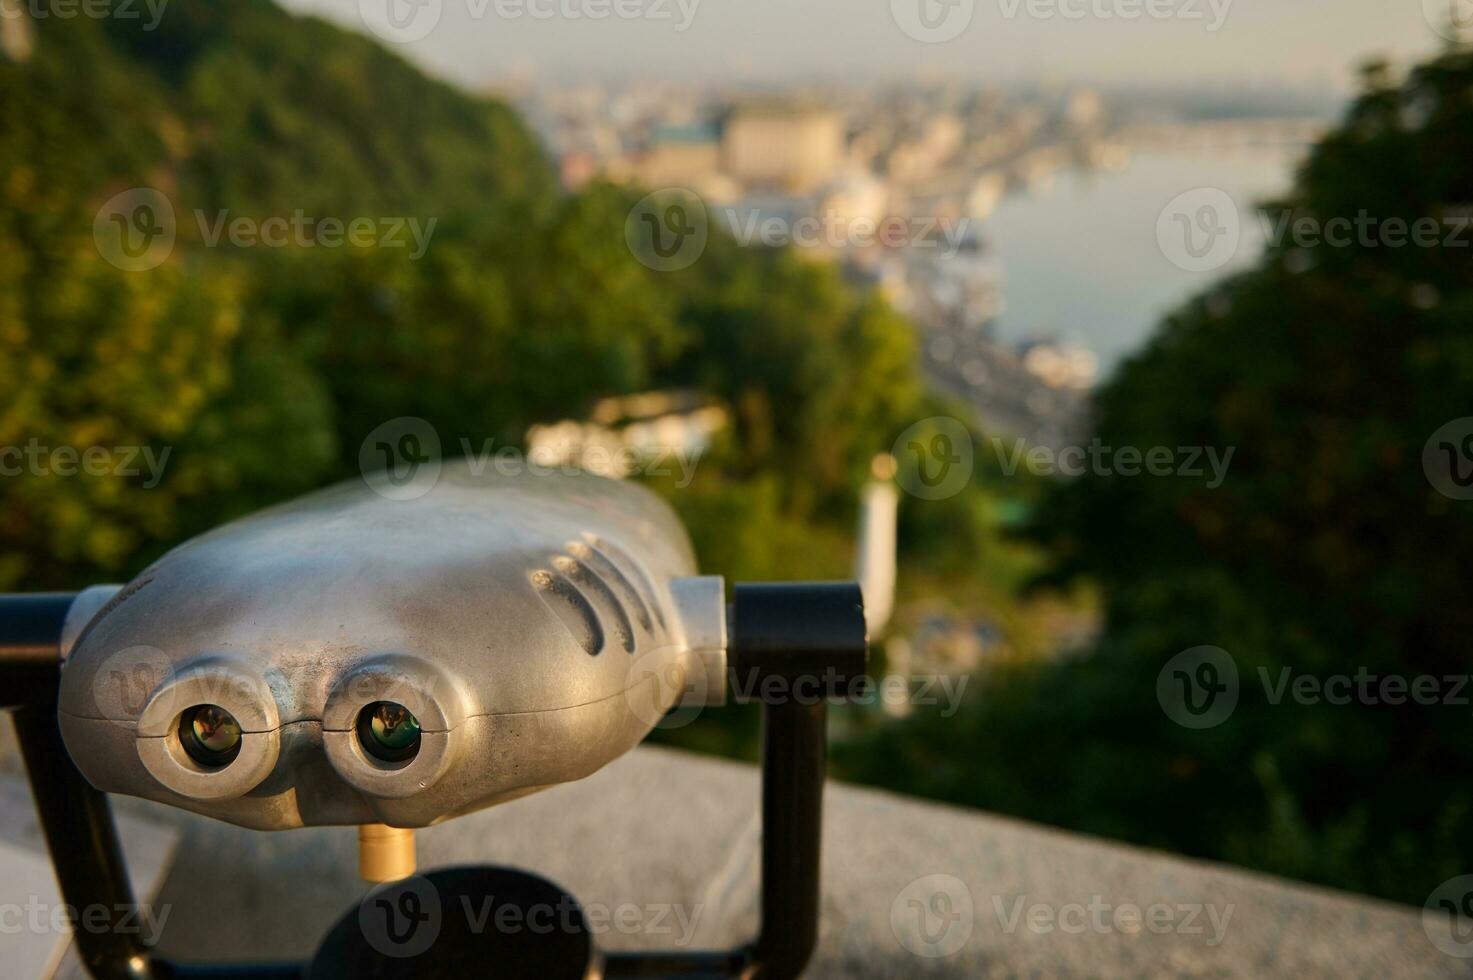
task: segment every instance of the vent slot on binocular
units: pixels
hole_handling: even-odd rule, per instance
[[[556,573],[543,569],[534,572],[531,577],[541,599],[560,621],[587,654],[594,655],[601,653],[604,645],[604,632],[596,612],[587,598],[571,582]]]

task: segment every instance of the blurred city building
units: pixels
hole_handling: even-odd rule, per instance
[[[803,257],[839,263],[848,279],[874,288],[916,324],[926,369],[936,387],[971,402],[984,429],[1058,447],[1081,433],[1086,396],[1100,369],[1095,353],[1060,336],[1082,336],[1085,323],[1039,323],[1023,343],[1002,343],[993,329],[1004,308],[1004,285],[988,234],[988,221],[1008,196],[1047,193],[1059,173],[1119,169],[1136,153],[1181,150],[1229,153],[1265,146],[1302,145],[1318,137],[1325,124],[1318,118],[1233,111],[1194,116],[1189,103],[1148,102],[1081,87],[1012,91],[948,82],[745,89],[651,82],[607,86],[514,86],[556,158],[565,184],[574,188],[596,177],[653,189],[676,186],[692,190],[706,202],[714,224],[752,248],[791,246]]]
[[[761,100],[738,106],[726,121],[722,137],[722,158],[726,171],[735,179],[750,187],[780,190],[795,194],[810,194],[840,171],[844,158],[844,133],[840,118],[835,112],[819,106],[778,100]]]
[[[536,465],[551,467],[571,465],[601,476],[623,478],[645,467],[670,468],[676,457],[691,464],[710,448],[714,436],[728,425],[726,411],[691,390],[650,392],[599,400],[586,420],[569,419],[530,427],[526,435],[529,459]],[[682,476],[680,468],[674,466],[673,476]]]
[[[719,173],[721,157],[720,131],[716,125],[708,123],[688,123],[680,125],[661,124],[652,129],[649,147],[637,158],[634,175],[639,182],[649,187],[690,186],[708,182]]]
[[[32,52],[34,44],[34,29],[31,18],[24,16],[24,0],[0,0],[0,55],[13,62],[24,62],[28,60]]]

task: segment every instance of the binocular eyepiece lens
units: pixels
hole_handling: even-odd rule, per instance
[[[230,764],[239,753],[242,740],[241,727],[232,714],[218,705],[204,704],[189,708],[180,716],[178,732],[181,744],[192,760],[207,768],[222,768]]]
[[[357,725],[358,738],[364,750],[373,757],[386,762],[400,762],[414,757],[420,746],[421,732],[418,720],[405,706],[394,702],[380,701],[368,705],[360,712]]]

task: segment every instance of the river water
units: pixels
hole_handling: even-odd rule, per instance
[[[1057,336],[1095,352],[1102,377],[1152,334],[1164,313],[1224,275],[1251,265],[1261,252],[1266,234],[1253,203],[1287,191],[1304,147],[1243,147],[1225,151],[1155,151],[1135,154],[1122,169],[1113,171],[1064,171],[1045,184],[1007,196],[979,228],[1000,278],[1002,306],[994,328],[1005,342]],[[1235,203],[1239,240],[1235,255],[1210,271],[1189,271],[1174,263],[1158,241],[1158,220],[1164,208],[1181,194],[1200,188],[1217,188]]]

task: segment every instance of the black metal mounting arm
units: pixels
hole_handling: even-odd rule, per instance
[[[57,716],[62,626],[76,594],[68,593],[0,595],[0,707],[12,710],[15,729],[64,904],[71,909],[109,916],[105,924],[92,922],[87,929],[72,929],[82,966],[97,980],[296,980],[303,973],[299,964],[183,964],[164,960],[138,941],[136,929],[127,927],[138,910],[107,797],[87,782],[66,752],[59,730]]]
[[[812,955],[818,937],[822,798],[827,756],[826,703],[866,669],[867,641],[861,592],[855,583],[737,584],[729,624],[729,666],[736,690],[749,692],[763,704],[762,781],[761,927],[754,942],[730,951],[611,953],[596,958],[589,975],[610,978],[743,978],[747,980],[785,980],[800,975]],[[74,594],[0,595],[0,708],[12,709],[19,741],[64,902],[73,909],[106,909],[111,916],[131,915],[136,906],[107,798],[85,780],[64,749],[56,718],[62,626]],[[225,979],[298,980],[308,973],[305,964],[182,964],[158,957],[127,929],[90,929],[73,931],[83,966],[98,980]]]

